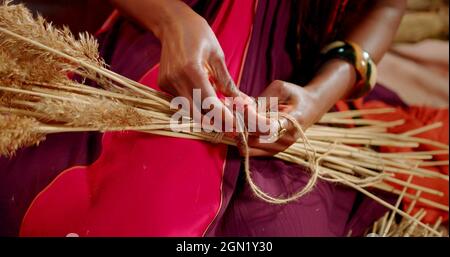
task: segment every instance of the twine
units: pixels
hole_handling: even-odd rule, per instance
[[[240,114],[237,114],[236,119],[238,128],[243,132],[239,134],[240,145],[243,147],[242,150],[244,154],[244,170],[248,184],[249,184],[250,188],[257,197],[269,203],[276,204],[284,204],[295,201],[302,197],[308,193],[313,189],[317,182],[319,176],[318,171],[319,170],[318,163],[316,159],[316,152],[313,146],[309,142],[302,128],[295,118],[287,114],[281,113],[279,115],[291,122],[294,127],[297,131],[302,139],[305,147],[310,147],[314,153],[312,155],[307,151],[308,160],[311,176],[307,184],[301,189],[292,195],[285,198],[280,198],[272,196],[262,190],[254,181],[251,175],[252,175],[250,167],[250,158],[248,140],[248,132],[242,117]]]
[[[212,139],[211,140],[212,143],[217,144],[222,143],[224,135],[226,134],[223,133],[215,133]]]

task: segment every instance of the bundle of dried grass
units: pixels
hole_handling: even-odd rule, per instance
[[[366,236],[373,237],[449,237],[448,228],[442,225],[443,219],[441,215],[430,227],[438,233],[430,233],[430,230],[423,227],[424,226],[419,226],[422,222],[428,212],[423,208],[413,213],[414,208],[420,198],[422,191],[418,190],[412,198],[413,200],[406,211],[406,213],[412,217],[412,219],[406,219],[403,217],[398,217],[397,210],[394,210],[386,213],[383,217],[376,221],[374,223],[366,232]],[[412,176],[410,176],[408,180],[408,184],[404,187],[395,205],[398,208],[406,194],[407,190],[411,184]]]
[[[421,209],[412,216],[415,220],[409,220],[404,218],[400,218],[400,220],[396,222],[395,216],[395,212],[388,212],[380,219],[373,224],[372,227],[367,230],[366,236],[371,237],[449,237],[448,231],[446,227],[442,226],[442,220],[441,216],[434,224],[430,225],[433,229],[439,232],[439,234],[430,233],[430,231],[418,225],[422,221],[426,214],[425,209]]]
[[[27,146],[36,145],[44,139],[44,134],[33,131],[33,127],[37,126],[39,123],[33,118],[26,117],[22,116],[10,115],[0,115],[0,129],[1,133],[0,142],[0,154],[5,155],[10,155],[20,148]]]
[[[0,6],[0,116],[0,155],[11,155],[19,148],[39,143],[46,134],[80,131],[109,131],[132,130],[167,136],[186,138],[236,145],[235,139],[214,133],[194,132],[172,132],[170,122],[174,110],[170,110],[170,98],[166,95],[108,70],[98,55],[96,42],[91,36],[84,34],[77,39],[67,29],[57,30],[40,17],[35,18],[23,5],[12,5],[7,2]],[[387,133],[387,128],[399,125],[403,121],[385,122],[360,118],[363,114],[388,113],[393,109],[377,109],[331,113],[326,114],[319,123],[313,126],[291,147],[274,157],[287,161],[310,167],[311,177],[306,187],[298,192],[286,197],[268,195],[253,182],[250,171],[248,152],[245,161],[247,181],[257,196],[270,203],[281,204],[296,200],[311,190],[318,178],[346,185],[359,191],[410,221],[416,219],[407,213],[381,199],[368,190],[372,188],[402,195],[394,185],[403,186],[442,197],[444,193],[435,189],[409,183],[395,177],[397,173],[413,176],[448,179],[448,175],[433,172],[424,168],[429,166],[448,165],[448,161],[439,163],[430,161],[436,153],[448,155],[448,145],[416,137],[414,135],[441,126],[436,124],[400,135]],[[442,149],[437,151],[404,153],[378,153],[372,149],[378,146],[416,147],[420,144],[430,144]],[[417,200],[447,213],[449,207],[422,197]],[[419,221],[418,225],[436,236],[439,232],[435,229]],[[77,75],[81,80],[75,81],[68,78],[68,73]],[[91,87],[86,84],[87,80],[95,82],[101,88]],[[191,128],[198,125],[192,122],[177,126]],[[246,133],[241,133],[241,139],[246,147]],[[351,128],[343,128],[348,124],[356,125]]]

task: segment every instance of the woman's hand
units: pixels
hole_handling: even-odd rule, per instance
[[[112,0],[116,5],[126,14],[150,30],[161,40],[162,50],[159,71],[158,83],[161,89],[175,96],[181,96],[189,99],[191,116],[202,117],[198,115],[193,115],[193,111],[202,114],[201,103],[193,103],[193,89],[200,89],[202,103],[205,98],[210,97],[209,101],[225,115],[224,121],[231,122],[233,118],[231,113],[223,104],[216,95],[216,90],[221,92],[225,96],[238,96],[238,91],[227,69],[223,52],[219,43],[208,23],[187,5],[179,0],[136,0],[132,1],[126,0]]]
[[[356,75],[353,67],[344,61],[338,60],[331,60],[324,65],[318,72],[314,79],[305,87],[282,81],[273,81],[261,94],[262,97],[278,97],[278,111],[284,113],[288,114],[295,119],[302,128],[304,130],[320,120],[322,116],[332,108],[334,104],[346,94],[351,88],[355,81]],[[296,142],[300,135],[298,130],[293,126],[292,122],[279,115],[279,121],[274,124],[273,120],[271,125],[276,125],[275,130],[286,129],[286,131],[275,143],[267,143],[260,140],[260,135],[253,135],[249,137],[250,156],[272,156],[283,151]]]
[[[226,67],[224,54],[218,41],[209,25],[203,18],[187,7],[185,10],[177,13],[177,18],[164,24],[159,30],[159,35],[162,45],[162,49],[160,67],[159,84],[166,90],[177,95],[192,95],[192,88],[199,88],[205,91],[205,96],[215,96],[210,79],[221,93],[227,96],[235,96],[239,93]]]
[[[209,25],[202,17],[198,15],[187,6],[183,7],[179,6],[176,13],[176,17],[164,23],[160,23],[156,35],[161,39],[162,49],[159,71],[158,83],[161,88],[175,96],[179,96],[184,97],[189,100],[191,117],[196,118],[201,118],[201,115],[194,115],[194,112],[202,114],[202,104],[205,98],[209,98],[209,103],[222,113],[223,122],[214,124],[222,124],[221,127],[215,127],[215,129],[220,130],[224,129],[223,124],[233,124],[233,117],[231,113],[223,104],[216,94],[216,90],[227,96],[236,96],[238,91],[227,69],[225,62],[224,54],[218,41]],[[203,101],[198,103],[194,102],[193,89],[199,89],[201,93],[201,99]],[[195,120],[200,123],[202,120]]]
[[[178,13],[177,19],[165,25],[162,29],[159,36],[162,44],[162,50],[159,74],[159,87],[175,96],[181,96],[185,97],[190,101],[193,108],[197,107],[192,101],[193,89],[200,89],[202,102],[207,97],[212,97],[217,99],[214,103],[215,108],[224,108],[221,101],[216,96],[215,88],[225,96],[237,96],[238,91],[227,69],[225,62],[224,54],[219,43],[207,22],[202,18],[189,9],[184,13]],[[221,113],[227,113],[226,109]],[[232,118],[231,115],[226,118]],[[194,111],[202,111],[198,109]]]
[[[350,92],[356,80],[356,76],[355,69],[346,62],[334,59],[325,63],[310,83],[303,88],[298,88],[294,85],[283,82],[275,82],[262,94],[272,96],[278,96],[281,100],[286,102],[287,106],[281,108],[281,111],[291,113],[303,127],[304,129],[314,123],[334,105],[339,100]],[[406,0],[379,0],[374,2],[367,11],[361,12],[359,20],[348,23],[344,30],[346,31],[345,40],[351,41],[356,43],[363,49],[370,54],[375,63],[379,61],[390,46],[406,7]],[[250,138],[250,154],[254,156],[271,156],[289,147],[298,137],[292,129],[292,125],[288,125],[288,131],[283,137],[273,144],[268,144],[260,143],[257,137]],[[287,126],[286,121],[282,120],[283,126]]]
[[[261,97],[278,97],[278,111],[289,115],[295,119],[302,128],[304,130],[319,120],[321,117],[327,110],[320,105],[320,100],[315,98],[318,96],[307,89],[294,84],[277,80],[271,83],[262,93]],[[261,140],[260,135],[253,135],[249,137],[250,155],[253,156],[270,156],[283,151],[297,141],[300,135],[299,132],[292,122],[287,119],[282,117],[282,115],[279,115],[279,121],[272,121],[272,122],[277,133],[281,129],[285,129],[285,133],[280,138],[274,142],[270,143]]]

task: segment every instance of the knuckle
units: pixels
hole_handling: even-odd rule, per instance
[[[272,84],[273,86],[278,87],[283,87],[284,86],[284,82],[281,80],[274,80]]]
[[[202,67],[199,61],[189,61],[182,65],[182,66],[180,70],[180,73],[184,75],[188,75],[192,73],[197,73],[201,72],[202,69],[200,68]]]

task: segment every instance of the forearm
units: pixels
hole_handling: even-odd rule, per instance
[[[344,40],[355,42],[371,55],[374,62],[378,62],[388,49],[394,37],[404,12],[405,4],[405,0],[378,0],[375,4],[367,13],[362,14],[363,16],[354,26],[347,28],[348,32]],[[315,77],[307,87],[307,90],[311,92],[318,100],[318,107],[320,111],[325,112],[329,110],[335,103],[351,91],[356,81],[356,71],[352,66],[344,61],[338,60],[331,60],[324,64]]]
[[[406,0],[377,0],[373,7],[367,13],[363,13],[359,20],[356,24],[347,28],[348,32],[345,39],[354,42],[358,44],[366,51],[370,54],[375,63],[378,63],[389,48],[394,38],[406,8]]]
[[[189,12],[193,12],[190,7],[180,0],[110,0],[122,13],[140,24],[147,29],[152,31],[158,38],[162,37],[163,30],[177,19],[177,17]]]

